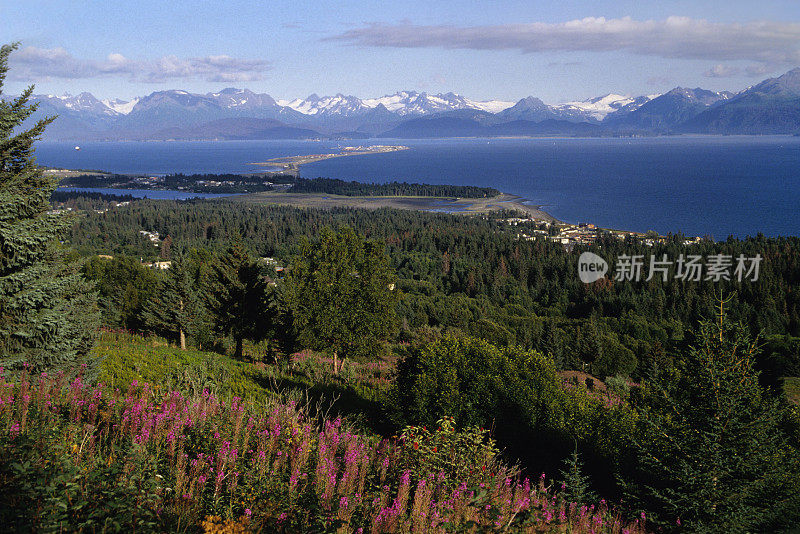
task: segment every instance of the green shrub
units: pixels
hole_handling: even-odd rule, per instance
[[[628,376],[635,370],[638,363],[637,359],[633,352],[618,341],[615,336],[603,336],[601,343],[602,345],[602,352],[598,358],[592,363],[592,374],[599,376],[612,376],[619,375]]]
[[[465,482],[470,486],[487,483],[502,470],[505,477],[510,471],[501,468],[499,461],[499,451],[494,440],[489,437],[489,432],[483,428],[471,427],[456,431],[455,420],[451,417],[444,417],[437,421],[436,430],[432,431],[423,426],[407,426],[401,433],[400,465],[411,472],[416,480],[430,477]]]
[[[630,386],[627,379],[621,376],[613,376],[607,377],[604,381],[608,390],[612,393],[624,398],[628,396],[630,392]]]
[[[400,426],[411,424],[433,426],[444,416],[450,416],[468,427],[492,428],[498,443],[530,469],[556,471],[578,440],[592,465],[603,472],[597,479],[610,480],[613,462],[625,437],[632,431],[634,415],[625,405],[609,406],[606,397],[591,398],[582,388],[563,389],[552,360],[535,351],[526,351],[516,348],[499,348],[479,339],[449,336],[421,348],[410,349],[399,365],[396,383],[387,397],[387,409]]]
[[[165,389],[178,389],[200,392],[205,389],[225,397],[236,396],[258,402],[270,395],[263,386],[266,374],[252,366],[219,354],[191,349],[183,350],[169,345],[165,340],[155,337],[149,338],[123,333],[103,333],[93,353],[97,358],[102,358],[99,380],[114,387],[125,388],[134,381],[151,383]]]

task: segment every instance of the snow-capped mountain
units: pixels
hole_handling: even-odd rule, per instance
[[[356,117],[373,110],[384,109],[399,117],[421,116],[459,110],[478,110],[511,118],[534,120],[554,119],[602,121],[605,116],[631,104],[641,105],[657,95],[634,98],[611,94],[585,101],[564,103],[550,106],[533,97],[528,97],[516,103],[502,100],[476,101],[452,92],[432,95],[424,92],[402,91],[377,98],[362,99],[349,95],[319,96],[315,94],[291,100],[275,100],[267,93],[256,93],[248,89],[227,88],[221,91],[202,95],[180,90],[159,91],[143,97],[137,97],[129,101],[118,99],[99,100],[89,93],[72,96],[37,95],[34,100],[47,101],[54,108],[114,116],[130,114],[168,105],[188,108],[195,113],[204,109],[216,116],[212,109],[229,110],[232,114],[242,116],[249,114],[259,117],[276,117],[301,119],[298,114],[308,117]]]
[[[667,131],[694,117],[711,106],[717,105],[730,99],[733,94],[728,92],[715,92],[698,88],[693,89],[680,87],[676,87],[668,92],[649,100],[633,110],[629,109],[630,103],[616,111],[608,114],[603,123],[614,127],[623,129]]]
[[[423,115],[463,109],[475,109],[495,113],[513,105],[513,102],[496,101],[473,101],[454,93],[431,95],[414,91],[402,91],[391,95],[387,95],[377,98],[361,99],[357,97],[340,94],[322,97],[312,94],[304,99],[284,100],[279,100],[278,104],[292,109],[305,115],[338,115],[346,117],[356,116],[382,105],[387,110],[399,116]]]
[[[482,101],[467,100],[467,103],[473,108],[495,114],[500,112],[514,105],[514,102],[498,100]]]
[[[360,114],[365,112],[375,106],[366,106],[362,100],[356,97],[344,95],[340,93],[333,96],[320,97],[315,94],[310,95],[304,99],[295,99],[290,101],[282,100],[278,101],[278,104],[292,109],[305,115],[339,115],[347,117]]]
[[[90,93],[83,92],[76,96],[66,94],[61,96],[49,95],[37,95],[33,96],[32,100],[44,103],[56,109],[59,109],[64,111],[79,112],[94,114],[115,115],[116,112],[100,101]]]
[[[401,116],[412,115],[423,115],[463,109],[475,109],[495,113],[512,106],[515,103],[496,100],[488,101],[474,101],[452,92],[441,94],[431,95],[414,91],[402,91],[391,95],[387,95],[382,97],[363,100],[364,105],[373,108],[381,104],[389,110]]]
[[[104,105],[112,111],[118,114],[125,115],[129,114],[132,110],[134,106],[139,102],[139,98],[135,98],[130,101],[125,101],[120,99],[116,99],[112,100],[106,99],[101,101]]]
[[[267,107],[277,107],[278,105],[274,99],[268,94],[259,94],[247,89],[228,88],[216,93],[209,93],[205,96],[215,99],[221,107],[229,109],[255,109]]]
[[[625,96],[611,93],[606,95],[582,101],[575,101],[563,103],[553,106],[553,109],[565,114],[569,114],[587,120],[594,120],[600,122],[609,114],[625,108],[631,112],[650,100],[659,96],[658,94],[635,97]]]
[[[714,133],[797,133],[800,129],[800,69],[795,69],[779,77],[766,80],[738,93],[722,92],[677,87],[661,95],[631,96],[613,93],[581,101],[571,101],[550,105],[531,95],[514,103],[500,100],[476,101],[452,92],[440,94],[412,91],[403,91],[375,98],[362,99],[351,95],[320,96],[315,94],[291,100],[275,100],[268,94],[233,87],[201,95],[182,90],[159,91],[129,100],[112,99],[100,101],[87,91],[78,95],[34,95],[31,100],[41,104],[32,120],[57,114],[58,118],[47,130],[45,135],[52,139],[253,138],[286,135],[292,138],[337,137],[360,138],[387,134],[432,137],[451,135],[613,135],[644,132],[659,133],[691,132]]]

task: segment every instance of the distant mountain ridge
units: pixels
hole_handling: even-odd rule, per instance
[[[319,96],[315,94],[292,100],[277,100],[268,94],[233,88],[205,94],[196,94],[181,90],[158,91],[132,100],[99,100],[86,91],[76,96],[33,95],[33,100],[39,103],[39,109],[33,118],[56,115],[60,118],[47,129],[46,138],[69,140],[224,139],[302,139],[332,137],[419,137],[541,135],[640,135],[682,133],[739,134],[800,133],[800,67],[781,76],[765,80],[738,93],[677,87],[661,95],[627,96],[613,93],[586,100],[550,105],[531,95],[512,103],[500,100],[476,101],[455,93],[434,94],[412,91],[403,91],[380,97],[363,99],[350,95]]]

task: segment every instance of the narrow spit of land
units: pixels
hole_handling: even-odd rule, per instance
[[[410,149],[406,146],[388,145],[373,145],[369,146],[350,146],[342,148],[340,152],[336,153],[302,155],[274,158],[261,162],[250,163],[250,165],[269,168],[275,170],[269,170],[261,171],[265,174],[299,175],[299,167],[304,164],[312,163],[334,158],[392,152]]]

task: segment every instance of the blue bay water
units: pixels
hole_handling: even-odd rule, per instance
[[[655,230],[661,233],[682,231],[688,235],[712,235],[717,239],[763,233],[768,236],[800,234],[800,137],[779,136],[705,137],[698,136],[627,139],[493,139],[369,140],[368,144],[404,144],[412,150],[332,159],[301,166],[301,174],[308,179],[319,176],[369,182],[400,181],[488,186],[529,199],[556,217],[569,222],[591,222],[600,226],[637,231]],[[37,158],[41,165],[71,168],[98,169],[122,173],[233,173],[254,172],[260,169],[248,164],[276,157],[332,152],[343,146],[360,142],[308,141],[229,141],[203,142],[85,143],[79,152],[67,143],[38,143]]]

